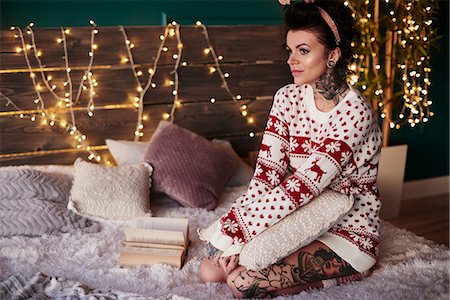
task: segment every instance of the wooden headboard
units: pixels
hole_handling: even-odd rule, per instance
[[[178,95],[181,106],[177,107],[174,116],[174,123],[210,138],[228,139],[241,156],[258,149],[267,115],[272,103],[272,97],[278,88],[292,81],[286,63],[286,56],[281,46],[284,40],[284,29],[280,26],[254,26],[207,26],[207,36],[202,26],[181,26],[179,32],[183,47],[178,72],[179,84]],[[1,31],[0,48],[1,67],[0,74],[0,165],[35,164],[71,164],[78,157],[88,157],[86,148],[77,149],[75,141],[66,127],[50,123],[54,113],[58,120],[72,120],[70,108],[57,108],[58,102],[46,87],[41,75],[50,76],[49,86],[56,85],[54,93],[64,98],[69,88],[63,84],[67,77],[63,46],[56,40],[62,36],[61,28],[32,28],[43,69],[39,69],[39,64],[31,48],[27,53],[38,88],[45,105],[44,111],[36,101],[37,95],[23,51],[18,52],[22,46],[18,29]],[[105,138],[134,141],[139,110],[133,106],[137,92],[137,82],[129,62],[123,33],[119,27],[99,27],[95,39],[96,48],[91,71],[98,84],[95,88],[93,117],[89,117],[87,109],[89,98],[83,91],[78,102],[73,104],[72,108],[77,128],[86,138],[85,143],[104,157],[111,159],[105,144]],[[143,135],[139,140],[147,142],[165,113],[170,113],[174,101],[173,88],[168,81],[174,80],[174,55],[177,51],[177,40],[171,31],[164,43],[169,51],[162,51],[152,82],[156,83],[156,88],[149,88],[143,99],[143,114],[148,119],[144,122]],[[153,68],[161,42],[160,36],[165,34],[167,28],[163,26],[124,27],[129,40],[135,47],[131,49],[137,72],[142,69],[141,83],[147,83],[148,69]],[[71,28],[66,38],[70,73],[73,83],[73,100],[78,90],[82,76],[89,66],[92,27]],[[241,95],[241,99],[235,102],[225,88],[212,54],[203,51],[209,47],[206,37],[210,37],[210,42],[217,56],[224,56],[219,65],[223,75],[227,72],[226,82],[233,95]],[[22,29],[25,44],[32,44],[31,34],[27,34],[27,29]],[[242,116],[242,105],[247,105],[247,117]],[[250,131],[254,133],[254,137],[249,136]],[[42,111],[48,112],[43,118]]]

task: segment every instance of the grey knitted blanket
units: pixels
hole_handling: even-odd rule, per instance
[[[69,211],[66,208],[72,184],[72,180],[69,176],[62,174],[44,172],[27,168],[12,167],[12,168],[5,167],[1,169],[0,176],[0,236],[27,235],[31,236],[64,232],[72,232],[76,230],[81,230],[85,232],[97,232],[100,226],[96,223],[90,220]]]
[[[63,278],[51,277],[39,272],[33,276],[27,277],[20,275],[14,275],[5,280],[0,283],[0,299],[48,299],[132,299],[149,300],[158,298],[140,296],[140,295],[111,290],[92,289],[78,282],[69,280]],[[167,297],[157,299],[172,299],[169,294]]]

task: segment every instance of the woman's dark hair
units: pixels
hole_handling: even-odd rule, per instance
[[[351,43],[356,33],[354,21],[350,9],[344,5],[342,1],[336,0],[317,0],[312,3],[307,3],[301,0],[286,6],[284,14],[284,18],[286,29],[286,33],[290,30],[307,30],[313,32],[317,35],[319,42],[331,51],[337,47],[341,49],[341,57],[336,63],[335,69],[339,75],[344,76],[348,73],[348,65],[353,61],[353,51]],[[321,7],[332,19],[336,25],[339,33],[340,39],[339,45],[336,44],[336,40],[331,29],[322,16],[318,7]]]

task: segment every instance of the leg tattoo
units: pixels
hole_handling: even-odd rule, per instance
[[[293,277],[291,275],[291,271],[294,266],[280,262],[260,271],[254,271],[246,270],[239,272],[238,276],[232,281],[237,291],[241,292],[244,298],[251,298],[272,297],[276,296],[275,291],[281,289],[289,287],[295,284]]]
[[[242,270],[232,281],[234,288],[242,294],[244,298],[251,298],[272,297],[277,295],[279,291],[304,284],[329,279],[356,274],[359,273],[330,249],[326,249],[322,247],[318,247],[312,251],[308,252],[305,248],[293,254],[273,265],[260,271]]]

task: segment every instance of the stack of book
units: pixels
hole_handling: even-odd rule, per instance
[[[123,267],[144,265],[148,266],[159,263],[167,264],[179,268],[183,266],[188,248],[189,240],[189,230],[188,219],[184,218],[164,218],[153,217],[149,218],[140,218],[135,220],[132,226],[124,228],[125,238],[121,243],[119,255],[119,265]]]

